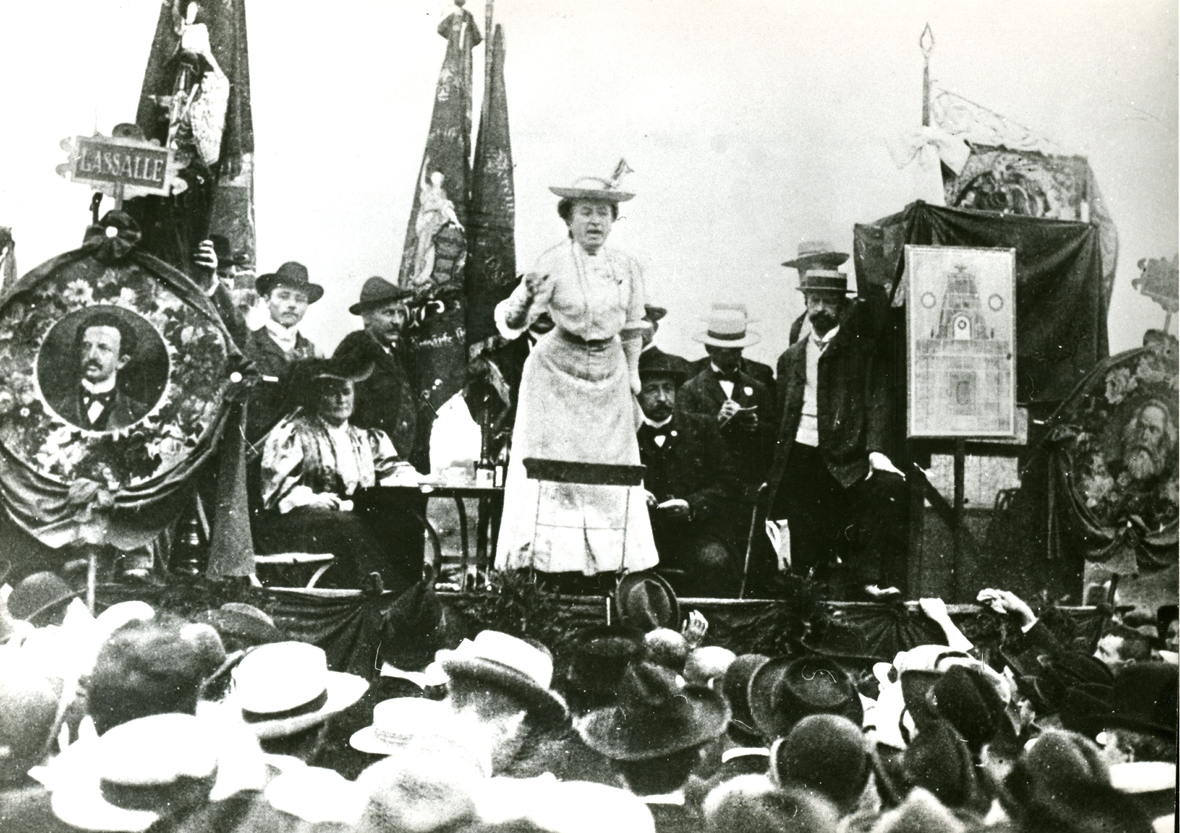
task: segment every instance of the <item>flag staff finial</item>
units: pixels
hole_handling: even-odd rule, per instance
[[[930,71],[930,57],[934,49],[935,39],[928,21],[919,39],[919,46],[924,58],[923,85],[922,112],[922,126],[930,126],[930,96],[931,92]]]

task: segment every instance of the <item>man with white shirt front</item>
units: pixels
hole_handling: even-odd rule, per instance
[[[737,590],[738,565],[733,553],[735,534],[733,522],[741,488],[725,444],[713,418],[677,411],[677,389],[683,381],[683,372],[666,354],[640,364],[639,371],[642,386],[638,399],[644,418],[638,430],[640,461],[646,468],[644,482],[654,538],[660,561],[656,571],[672,569],[665,576],[680,594],[725,596]]]
[[[260,383],[254,387],[249,405],[247,438],[255,443],[270,430],[283,415],[284,398],[279,382],[296,360],[322,357],[316,346],[297,329],[310,305],[323,297],[323,287],[309,281],[308,270],[302,264],[292,261],[283,264],[273,273],[262,275],[255,282],[256,289],[268,308],[269,318],[263,326],[251,332],[249,356],[254,362],[261,376]]]
[[[847,581],[849,597],[874,599],[898,594],[896,587],[904,578],[907,503],[903,476],[884,453],[890,418],[886,385],[874,353],[874,344],[854,311],[845,274],[835,269],[810,269],[801,276],[799,290],[803,291],[812,332],[788,348],[779,361],[778,374],[783,390],[782,415],[770,474],[770,518],[788,520],[793,571],[830,583]],[[843,562],[846,576],[835,569]]]

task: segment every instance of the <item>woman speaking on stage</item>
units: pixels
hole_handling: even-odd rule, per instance
[[[633,257],[605,246],[620,204],[635,195],[618,190],[613,181],[584,177],[569,188],[550,188],[560,199],[556,210],[567,226],[569,239],[545,252],[508,298],[497,306],[495,316],[500,333],[510,340],[520,336],[544,313],[551,318],[555,326],[539,339],[524,364],[505,489],[503,518],[498,539],[496,569],[532,568],[545,574],[589,575],[651,568],[657,561],[643,487],[529,480],[522,462],[528,458],[591,464],[638,466],[640,461],[636,435],[639,413],[634,397],[640,388],[638,373],[645,296],[641,267]],[[559,586],[578,586],[566,579]]]

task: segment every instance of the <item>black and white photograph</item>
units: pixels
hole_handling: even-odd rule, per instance
[[[656,3],[649,0],[348,0],[321,6],[265,0],[41,0],[0,6],[3,132],[0,157],[0,832],[441,833],[1075,833],[1175,831],[1180,667],[1180,7],[1168,0],[829,0]]]

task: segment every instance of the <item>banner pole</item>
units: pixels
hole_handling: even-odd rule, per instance
[[[931,122],[930,103],[931,84],[930,77],[930,56],[933,50],[935,41],[931,28],[928,21],[919,39],[919,46],[924,58],[922,108],[922,126],[929,126]]]

